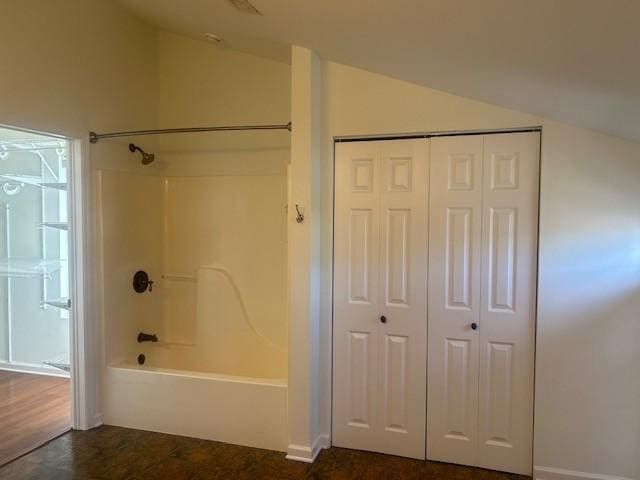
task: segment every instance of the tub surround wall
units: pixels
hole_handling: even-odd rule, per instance
[[[175,177],[103,170],[97,173],[96,179],[99,205],[98,226],[101,239],[101,283],[106,365],[122,363],[134,364],[139,353],[144,353],[151,364],[169,368],[271,378],[286,378],[286,230],[285,226],[286,176],[231,176]],[[131,280],[137,270],[145,270],[154,282],[153,292],[138,293],[133,290]],[[160,342],[138,344],[136,340],[138,332],[156,333]],[[260,238],[260,247],[256,249],[255,238]]]
[[[285,225],[286,177],[279,176],[238,176],[168,177],[164,179],[165,226],[163,271],[166,276],[162,283],[165,307],[162,327],[159,332],[162,344],[150,346],[151,356],[162,364],[177,369],[212,371],[228,374],[270,378],[286,378],[287,366],[286,343],[286,229]]]
[[[286,338],[286,231],[285,226],[286,176],[276,175],[165,177],[150,169],[147,175],[138,172],[101,170],[96,174],[99,236],[102,240],[100,254],[103,327],[105,343],[104,423],[285,451],[286,447],[287,369]],[[155,284],[152,292],[136,293],[131,286],[131,277],[139,268],[147,271]],[[138,332],[157,333],[159,343],[136,343]],[[145,367],[136,366],[139,353],[146,355]]]
[[[98,252],[100,277],[99,281],[101,296],[100,307],[103,327],[104,351],[103,365],[126,362],[134,363],[138,352],[135,340],[139,332],[154,332],[157,327],[156,321],[162,318],[162,303],[159,298],[163,291],[156,288],[153,293],[136,293],[132,287],[132,278],[136,271],[145,270],[158,286],[162,271],[162,244],[163,224],[162,199],[162,178],[150,172],[146,174],[101,170],[95,175],[98,208],[96,219],[100,248]],[[105,392],[111,387],[108,383],[103,386]]]

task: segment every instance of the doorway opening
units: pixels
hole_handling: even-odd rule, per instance
[[[71,248],[69,180],[72,142],[65,138],[16,129],[0,127],[0,406],[0,465],[5,464],[71,429],[71,389],[72,275]]]

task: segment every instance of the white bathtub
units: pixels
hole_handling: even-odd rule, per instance
[[[280,451],[287,451],[287,419],[286,410],[287,380],[255,378],[123,364],[108,367],[104,396],[105,402],[103,415],[105,424],[186,436]]]

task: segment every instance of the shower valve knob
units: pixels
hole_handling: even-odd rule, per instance
[[[147,272],[140,270],[142,271],[137,271],[134,275],[132,284],[134,290],[138,293],[143,293],[148,290],[150,292],[152,291],[152,287],[154,282],[148,276]]]

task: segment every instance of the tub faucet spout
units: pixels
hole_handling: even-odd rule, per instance
[[[146,342],[158,342],[158,338],[156,334],[149,334],[141,332],[138,335],[137,339],[139,343]]]

